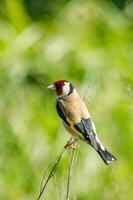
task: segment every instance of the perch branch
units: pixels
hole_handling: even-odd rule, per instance
[[[70,138],[70,139],[66,145],[65,145],[63,149],[60,153],[56,160],[54,165],[49,174],[44,184],[43,186],[43,184],[47,171],[47,169],[44,173],[42,180],[41,179],[40,189],[39,196],[38,194],[37,200],[40,200],[42,196],[44,191],[46,188],[49,181],[52,177],[56,171],[57,169],[57,167],[60,161],[63,157],[65,153],[67,150],[72,148],[72,151],[70,159],[70,164],[68,173],[67,186],[66,200],[69,200],[69,189],[70,181],[72,173],[72,172],[76,158],[76,151],[77,150],[73,149],[72,143],[73,145],[72,138]]]
[[[39,194],[37,200],[40,200],[43,193],[46,188],[47,185],[49,181],[54,174],[57,168],[58,164],[59,163],[61,159],[64,155],[67,149],[65,147],[61,152],[57,158],[55,163],[50,173],[43,186],[42,187],[42,182],[41,180],[41,185]],[[43,177],[45,176],[44,174]]]
[[[78,149],[72,149],[72,152],[70,156],[70,161],[68,173],[67,182],[67,187],[66,196],[66,200],[69,200],[70,187],[70,183],[71,179],[74,166],[76,160],[76,156],[77,152],[76,150]]]

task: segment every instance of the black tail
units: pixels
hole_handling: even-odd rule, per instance
[[[114,156],[109,152],[105,149],[104,150],[100,148],[99,149],[98,151],[97,151],[100,156],[104,162],[105,164],[109,165],[111,161],[112,161],[116,160],[115,156]]]

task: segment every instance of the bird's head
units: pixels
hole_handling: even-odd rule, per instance
[[[60,98],[63,98],[71,94],[74,88],[72,84],[68,81],[64,80],[60,80],[56,81],[52,84],[47,87],[47,88],[55,91],[57,96]]]

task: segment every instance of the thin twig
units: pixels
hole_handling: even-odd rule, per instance
[[[49,167],[47,167],[47,168],[44,172],[41,182],[40,187],[40,192],[41,192],[43,187],[43,183],[47,173]]]
[[[67,183],[66,199],[67,200],[69,200],[70,186],[70,182],[72,175],[74,165],[76,157],[76,149],[72,149],[71,157],[70,158],[70,162],[68,174]]]
[[[57,158],[55,163],[48,177],[45,182],[43,188],[42,185],[42,181],[41,183],[41,187],[40,192],[38,196],[37,200],[40,200],[41,197],[49,181],[54,174],[57,168],[58,164],[59,163],[61,159],[64,155],[67,149],[68,148],[63,148],[63,149]]]

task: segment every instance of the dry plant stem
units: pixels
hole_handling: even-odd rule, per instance
[[[40,193],[42,191],[44,179],[45,179],[48,169],[48,167],[45,172],[44,170],[44,174],[41,181],[40,188]]]
[[[64,148],[61,152],[57,158],[55,163],[50,173],[43,186],[42,185],[42,181],[41,184],[40,192],[37,199],[38,200],[40,200],[41,197],[49,181],[54,174],[57,168],[58,164],[59,163],[61,159],[64,155],[67,149],[66,147],[66,149]]]
[[[66,199],[67,200],[69,200],[70,186],[70,182],[72,175],[72,173],[74,165],[76,158],[76,149],[72,149],[71,157],[70,158],[70,162],[68,174],[67,183]]]

